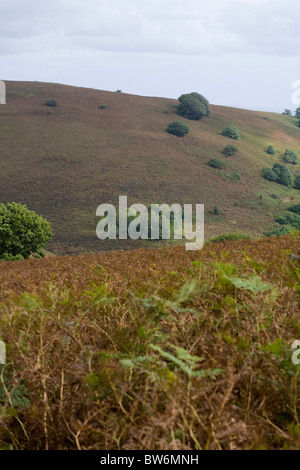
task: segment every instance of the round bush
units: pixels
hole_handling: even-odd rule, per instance
[[[190,129],[184,122],[178,121],[174,121],[168,125],[167,132],[171,134],[175,135],[179,137],[183,137],[187,134],[189,133]]]
[[[230,138],[234,140],[240,140],[240,134],[238,129],[234,126],[228,126],[222,131],[222,135],[226,137]]]
[[[286,163],[290,163],[295,165],[298,164],[298,157],[296,153],[291,150],[287,149],[284,154],[283,157],[283,161]]]
[[[185,118],[193,120],[197,120],[201,119],[206,116],[210,116],[211,112],[208,100],[201,95],[195,92],[181,95],[178,99],[180,103],[177,109],[177,113]]]
[[[271,168],[263,168],[262,173],[262,175],[266,180],[271,181],[277,181],[278,177]]]
[[[39,256],[44,256],[43,249],[46,243],[51,239],[52,235],[50,225],[47,221],[33,211],[29,211],[25,205],[19,204],[13,202],[6,205],[1,203],[0,206],[0,258],[5,259],[20,259],[22,256],[25,260],[32,254]]]
[[[229,156],[233,156],[235,153],[239,152],[238,148],[234,145],[228,144],[230,145],[225,146],[222,153],[227,157]]]
[[[293,176],[291,172],[287,166],[277,163],[273,165],[273,171],[277,176],[277,182],[285,186],[289,186],[292,184],[293,180]]]
[[[271,145],[267,148],[267,153],[271,155],[274,155],[276,152],[275,148]]]

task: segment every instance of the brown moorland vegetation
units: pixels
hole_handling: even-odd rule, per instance
[[[196,122],[181,118],[191,129],[190,133],[181,139],[167,133],[166,129],[169,123],[180,118],[176,113],[177,100],[139,96],[36,82],[11,82],[7,81],[7,104],[0,107],[0,202],[24,202],[28,207],[47,218],[51,224],[55,236],[48,249],[60,253],[77,253],[82,251],[132,248],[131,240],[116,246],[115,242],[100,242],[95,235],[97,205],[104,203],[117,204],[119,195],[128,195],[129,203],[140,202],[148,205],[153,202],[205,204],[207,237],[238,230],[253,235],[261,234],[273,224],[276,215],[294,201],[300,202],[299,191],[266,181],[261,176],[262,167],[273,167],[287,147],[300,154],[300,131],[294,118],[273,113],[266,113],[212,105],[212,117]],[[233,142],[220,134],[227,125],[235,125],[241,133],[241,141],[236,143],[240,151],[227,159],[222,153],[224,147]],[[226,169],[213,169],[206,163],[212,159],[224,159]],[[279,153],[268,156],[266,150],[271,143]],[[46,102],[55,99],[58,105],[54,107],[46,106]],[[219,216],[211,213],[216,205],[220,210]],[[233,176],[237,172],[241,179],[235,182]],[[296,166],[292,171],[299,172]]]
[[[7,364],[0,368],[0,448],[8,449],[299,449],[300,424],[299,367],[292,363],[291,343],[300,336],[299,304],[300,280],[300,264],[290,254],[299,254],[299,234],[281,237],[206,244],[200,252],[186,252],[183,247],[58,257],[15,262],[0,262],[1,291],[0,304],[0,338],[7,344]]]

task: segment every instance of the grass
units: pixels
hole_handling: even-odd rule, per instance
[[[299,130],[294,119],[280,114],[258,112],[212,105],[212,117],[196,122],[183,119],[191,128],[190,133],[181,140],[165,132],[168,123],[176,118],[176,100],[145,97],[36,82],[7,82],[7,105],[0,107],[0,136],[1,140],[0,163],[0,201],[5,202],[22,202],[48,219],[53,226],[55,235],[48,249],[60,253],[77,253],[86,250],[109,250],[119,248],[131,248],[131,244],[100,243],[96,237],[94,216],[98,205],[102,203],[117,204],[118,196],[124,194],[129,195],[129,203],[139,202],[147,205],[154,201],[172,203],[204,203],[207,208],[217,205],[224,214],[223,220],[206,222],[207,238],[236,229],[230,221],[235,220],[241,232],[263,234],[285,205],[285,196],[294,197],[295,204],[300,202],[299,191],[290,188],[286,192],[273,183],[266,182],[261,176],[261,168],[273,166],[287,147],[300,153]],[[236,125],[240,131],[239,153],[225,160],[222,150],[231,141],[219,134],[229,124]],[[274,192],[278,193],[280,198],[276,207],[269,204],[265,196],[256,210],[256,218],[251,220],[252,210],[247,201]],[[208,159],[223,159],[226,164],[226,172],[215,172],[207,166]],[[59,105],[54,108],[51,116],[46,115],[45,104],[51,96]],[[279,152],[273,156],[266,154],[265,150],[271,141]],[[100,102],[108,107],[101,113],[98,108]],[[240,182],[235,183],[235,172],[240,175]],[[235,202],[239,203],[241,211],[234,207]]]
[[[7,344],[7,364],[0,368],[0,449],[142,449],[146,450],[231,449],[299,449],[299,366],[293,365],[291,343],[300,336],[299,312],[300,272],[299,261],[290,257],[290,253],[299,254],[299,233],[291,235],[254,240],[221,241],[217,244],[207,243],[201,252],[186,252],[183,247],[155,250],[140,250],[60,257],[14,262],[0,262],[1,281],[0,308],[0,338]]]

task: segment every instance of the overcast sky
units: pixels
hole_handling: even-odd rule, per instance
[[[253,109],[282,112],[284,108],[296,109],[292,99],[292,83],[300,78],[300,0],[81,0],[0,0],[0,80],[23,80],[53,82],[114,91],[120,88],[123,92],[142,95],[177,98],[180,94],[195,91],[205,95],[211,103]]]

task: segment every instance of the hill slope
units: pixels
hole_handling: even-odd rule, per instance
[[[0,107],[0,202],[12,201],[26,203],[29,208],[43,215],[51,222],[55,236],[48,248],[71,253],[87,250],[117,249],[116,242],[101,243],[95,235],[95,210],[100,203],[118,203],[118,195],[128,195],[129,203],[138,202],[149,204],[153,202],[178,203],[204,203],[206,210],[206,237],[239,230],[258,235],[272,224],[275,214],[294,198],[299,202],[299,192],[262,180],[261,169],[278,161],[281,155],[270,156],[264,151],[271,143],[281,154],[288,147],[300,153],[300,129],[296,127],[294,119],[286,116],[218,106],[212,106],[212,117],[198,122],[189,121],[176,115],[177,100],[143,97],[60,85],[34,82],[7,82],[7,105]],[[236,156],[227,159],[220,153],[225,145],[234,142],[219,134],[230,123],[240,128],[242,141],[237,144],[240,151]],[[167,126],[171,121],[180,119],[187,122],[191,129],[190,135],[180,139],[165,132]],[[214,170],[206,164],[210,158],[223,159],[227,166],[226,171]],[[58,101],[56,108],[45,107],[45,102],[52,98]],[[229,178],[236,170],[240,175],[240,182],[234,182]],[[223,212],[219,217],[210,214],[215,205]],[[117,247],[129,247],[131,242],[125,242]],[[98,109],[101,104],[106,105],[106,109]],[[275,192],[279,199],[272,197]]]

